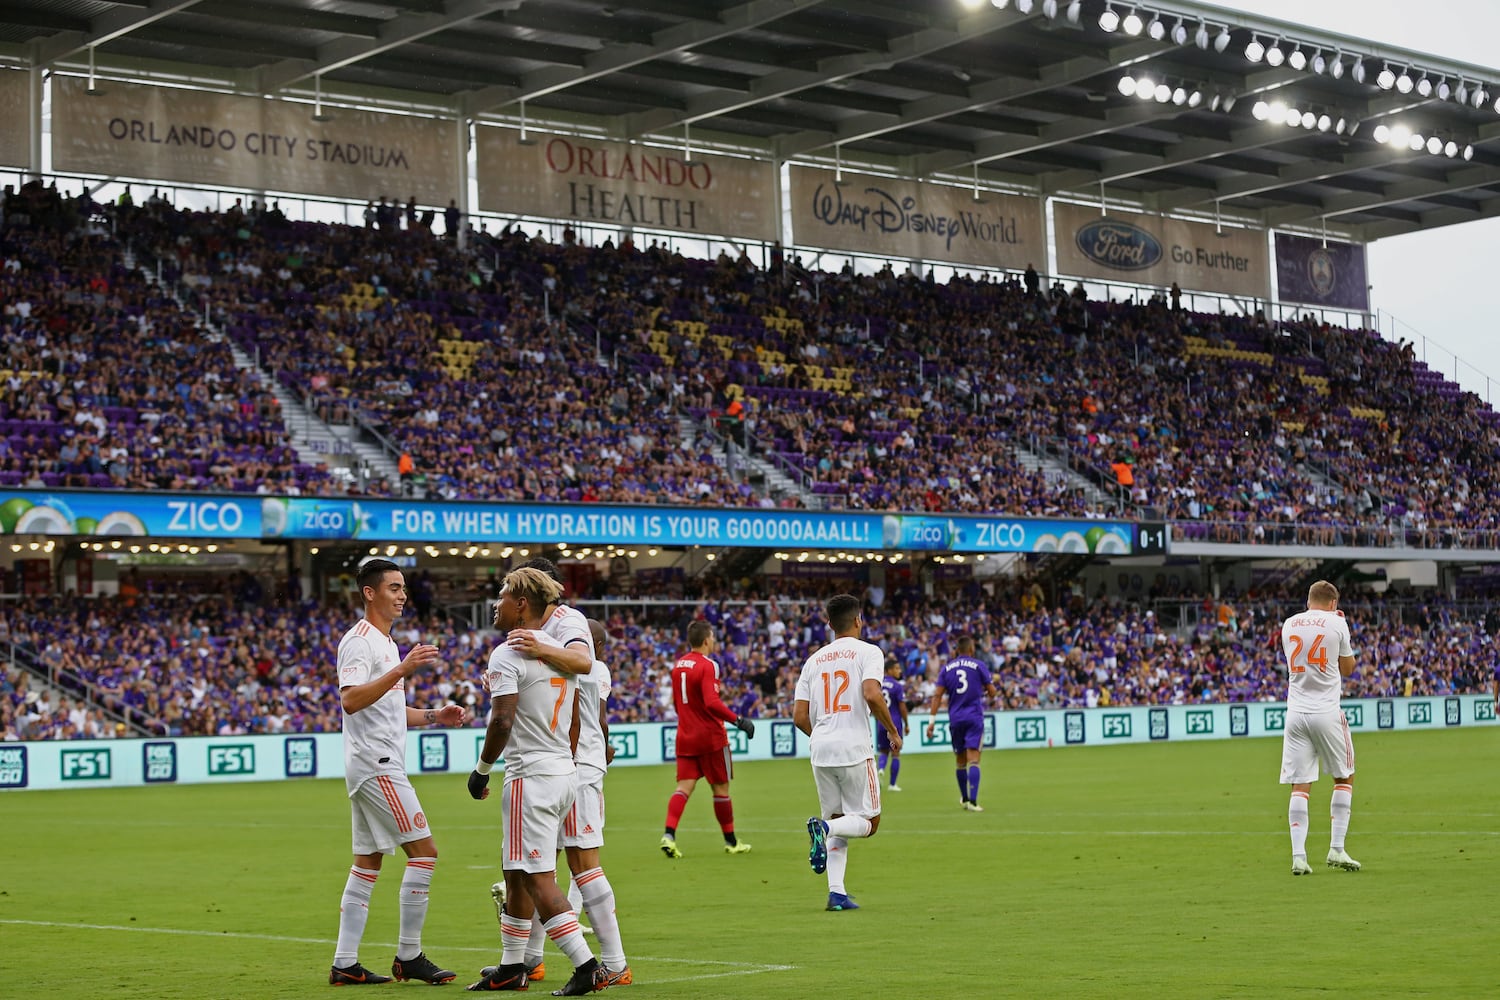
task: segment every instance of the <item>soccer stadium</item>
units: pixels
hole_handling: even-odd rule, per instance
[[[0,970],[8,996],[305,997],[342,985],[635,992],[651,997],[820,998],[846,984],[872,997],[1488,996],[1496,989],[1490,867],[1500,861],[1500,801],[1490,787],[1500,695],[1500,418],[1488,399],[1376,320],[1367,248],[1500,213],[1500,70],[1193,0],[9,0],[0,9],[0,821],[13,846],[0,875]],[[570,903],[531,845],[535,828],[576,876]],[[529,682],[559,691],[531,732]],[[565,780],[562,813],[520,789]],[[585,765],[596,753],[603,793],[584,811]],[[381,711],[397,752],[370,762]],[[579,785],[528,756],[543,743]]]

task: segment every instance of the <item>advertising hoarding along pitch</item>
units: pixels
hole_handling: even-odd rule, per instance
[[[1046,257],[1040,200],[984,191],[976,202],[971,189],[846,172],[839,181],[834,171],[794,165],[790,168],[793,234],[797,244],[878,255],[1016,269],[1034,264],[1044,269]]]
[[[1269,253],[1264,231],[1224,227],[1220,233],[1214,225],[1112,210],[1104,217],[1097,207],[1058,202],[1054,206],[1055,238],[1059,273],[1067,275],[1166,287],[1175,282],[1187,290],[1266,298],[1269,294]]]
[[[1326,241],[1283,233],[1275,233],[1275,245],[1278,297],[1283,302],[1301,303],[1364,312],[1369,310],[1368,282],[1364,246],[1331,240]]]
[[[482,126],[476,129],[477,172],[480,209],[503,214],[563,218],[582,223],[678,231],[709,236],[731,236],[772,242],[779,235],[775,210],[777,176],[772,163],[762,160],[695,153],[689,159],[682,150],[570,136],[538,134],[533,144],[521,145],[516,130]]]
[[[1137,525],[1130,522],[847,512],[713,509],[689,507],[556,503],[433,502],[367,499],[142,493],[119,491],[44,491],[0,490],[0,534],[218,538],[357,539],[365,541],[495,543],[555,542],[666,546],[693,545],[859,551],[1020,552],[1069,552],[1081,554],[1127,555],[1137,550]]]
[[[411,197],[424,205],[443,205],[456,196],[454,121],[341,108],[329,110],[331,121],[312,121],[312,107],[301,103],[108,81],[97,96],[86,95],[87,80],[59,76],[53,83],[53,163],[56,170],[263,190],[282,191],[370,200],[382,196],[404,202]]]

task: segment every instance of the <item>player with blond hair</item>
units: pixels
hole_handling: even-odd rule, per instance
[[[1331,835],[1327,866],[1355,872],[1362,866],[1345,852],[1345,839],[1350,819],[1355,756],[1347,721],[1340,707],[1342,679],[1351,675],[1356,665],[1348,625],[1338,606],[1339,592],[1331,582],[1318,581],[1310,586],[1306,610],[1286,619],[1281,628],[1281,642],[1289,673],[1289,683],[1280,782],[1293,785],[1288,814],[1292,848],[1292,875],[1311,874],[1306,855],[1310,786],[1319,776],[1319,764],[1335,778],[1331,802]]]

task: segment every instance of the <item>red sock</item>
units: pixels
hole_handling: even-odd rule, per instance
[[[723,833],[728,837],[734,833],[733,809],[730,797],[726,796],[714,796],[713,801],[714,813]]]
[[[665,826],[667,833],[674,836],[689,797],[685,792],[678,790],[673,793],[669,800]]]

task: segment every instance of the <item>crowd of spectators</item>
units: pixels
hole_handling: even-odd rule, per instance
[[[71,738],[114,735],[116,714],[157,735],[193,735],[338,731],[341,717],[331,652],[358,614],[346,606],[249,604],[232,595],[184,596],[147,591],[124,598],[41,598],[0,605],[0,636],[20,643],[65,693],[60,699],[12,676],[0,686],[0,738]],[[994,588],[929,598],[911,589],[867,593],[866,637],[902,666],[912,707],[927,703],[933,679],[961,633],[975,636],[978,654],[991,665],[999,695],[990,708],[1008,710],[1282,700],[1286,685],[1276,629],[1297,604],[1260,599],[1236,606],[1206,600],[1201,614],[1182,616],[1181,602],[1154,604],[1077,593],[1050,607],[1038,585],[1020,579]],[[805,657],[829,639],[817,596],[829,588],[767,579],[759,591],[718,592],[671,607],[658,605],[602,612],[610,640],[602,654],[616,676],[608,714],[616,722],[671,721],[670,674],[688,621],[702,617],[717,629],[726,703],[746,716],[790,718],[796,676]],[[1488,632],[1498,621],[1496,609],[1354,596],[1345,602],[1360,665],[1343,689],[1352,698],[1486,692],[1500,658]],[[420,639],[444,649],[443,665],[407,682],[412,704],[458,701],[474,710],[479,726],[488,707],[481,677],[496,636],[432,614],[398,620],[394,635],[403,648]]]

